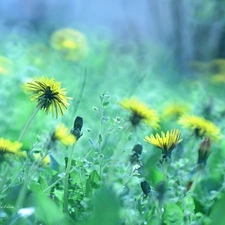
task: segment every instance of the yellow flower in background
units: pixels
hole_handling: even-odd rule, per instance
[[[9,59],[5,57],[1,56],[0,57],[0,75],[7,75],[12,73],[13,69],[13,62]]]
[[[176,129],[168,131],[167,130],[166,134],[163,132],[162,131],[160,136],[158,133],[154,136],[152,133],[150,136],[146,136],[144,140],[145,141],[161,149],[163,154],[170,157],[172,151],[176,146],[176,145],[182,141],[182,139],[180,139],[181,133]]]
[[[61,29],[54,32],[51,37],[50,41],[51,45],[54,49],[59,51],[64,55],[67,60],[75,61],[80,61],[84,59],[87,55],[88,53],[88,49],[86,37],[80,32],[76,30],[67,28],[65,29]]]
[[[12,142],[9,140],[2,138],[0,138],[0,162],[5,156],[6,155],[23,156],[24,156],[24,153],[21,151],[22,143],[16,142],[18,141]]]
[[[169,118],[167,117],[172,118],[177,118],[181,116],[190,111],[190,110],[188,106],[188,105],[181,103],[172,103],[168,105],[164,108],[162,115],[164,117]]]
[[[155,129],[159,128],[159,118],[155,110],[148,108],[148,106],[143,103],[139,101],[135,98],[131,98],[129,99],[125,99],[120,102],[119,105],[123,108],[131,112],[130,121],[133,127],[137,127],[141,122],[143,122],[148,125]]]
[[[202,138],[203,137],[209,137],[215,139],[220,139],[221,137],[220,129],[212,122],[202,117],[197,116],[185,115],[179,119],[178,123],[182,125],[183,127],[188,129],[194,132],[195,136],[198,137]]]
[[[66,146],[69,145],[76,143],[76,139],[75,136],[70,133],[68,128],[62,124],[59,124],[55,129],[55,130],[52,135],[51,140],[54,141],[58,140],[59,141],[64,145]]]
[[[30,64],[34,65],[39,68],[40,67],[48,65],[50,60],[49,60],[51,56],[50,55],[50,49],[45,45],[41,43],[34,43],[36,44],[32,44],[31,46],[27,48],[26,53],[26,57]],[[45,59],[48,58],[48,60]]]
[[[42,167],[43,166],[50,166],[50,157],[51,156],[47,155],[43,158],[43,156],[39,153],[33,153],[34,158],[39,161],[41,160]]]
[[[225,73],[223,73],[221,74],[213,75],[211,78],[211,82],[213,83],[222,84],[220,83],[225,83]]]
[[[33,78],[30,82],[26,82],[25,89],[31,92],[32,93],[30,97],[31,101],[37,101],[37,107],[39,107],[47,112],[51,111],[53,117],[56,113],[56,117],[57,119],[59,112],[62,116],[65,111],[66,111],[67,107],[69,104],[67,100],[73,99],[71,98],[66,96],[67,92],[65,92],[65,88],[61,88],[61,84],[60,82],[56,82],[54,78],[49,78],[42,76],[41,77]]]

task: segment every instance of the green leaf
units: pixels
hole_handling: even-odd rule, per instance
[[[93,200],[94,208],[93,214],[91,219],[83,224],[84,225],[117,225],[121,224],[120,217],[120,204],[117,197],[114,192],[110,189],[106,187],[102,187],[97,193]]]
[[[86,196],[89,197],[91,196],[93,189],[95,189],[99,188],[99,185],[100,177],[97,171],[95,170],[93,170],[90,174],[87,180],[86,185]]]
[[[36,198],[36,202],[37,206],[35,212],[35,214],[38,220],[43,221],[45,225],[60,224],[66,224],[66,222],[63,214],[51,199],[48,198],[43,195],[37,195]]]
[[[165,211],[163,215],[163,219],[165,224],[168,225],[181,225],[183,224],[183,220],[184,216],[183,212],[177,204],[173,203],[167,203],[165,207]]]
[[[29,185],[29,186],[31,190],[32,191],[36,193],[36,194],[40,194],[43,190],[43,189],[40,183],[35,182],[37,181],[32,180]]]
[[[39,177],[39,182],[42,188],[43,189],[44,189],[48,188],[48,184],[46,180],[47,179],[42,178],[44,177]]]
[[[215,225],[213,224],[220,225],[224,225],[225,223],[225,216],[224,212],[225,204],[225,194],[224,192],[222,196],[218,201],[217,200],[214,204],[212,208],[210,218],[211,216],[211,223],[208,224],[210,225]]]
[[[109,102],[103,102],[103,106],[105,107],[109,105]]]

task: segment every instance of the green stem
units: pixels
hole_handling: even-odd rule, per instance
[[[44,193],[53,187],[57,184],[62,180],[64,179],[67,174],[66,173],[57,180],[49,186],[49,187],[42,191],[42,195]],[[76,171],[76,167],[72,168],[68,173],[69,174],[73,172],[75,169]]]
[[[0,187],[0,194],[2,194],[2,192],[6,179],[10,169],[10,165],[8,164],[5,170],[1,180]]]
[[[192,193],[193,193],[196,187],[198,181],[200,177],[202,172],[202,168],[199,168],[194,180],[193,183],[189,192]]]
[[[41,106],[37,107],[36,107],[35,111],[33,113],[23,129],[18,140],[18,142],[20,142],[28,129],[31,123],[41,107]]]
[[[168,161],[165,161],[163,167],[164,165],[164,179],[163,179],[165,183],[167,180],[167,174],[169,163]]]
[[[64,191],[64,213],[68,214],[68,188],[69,184],[68,181],[69,177],[69,173],[71,166],[72,162],[72,158],[75,147],[75,144],[74,144],[71,149],[70,155],[67,163],[66,172],[65,178]]]

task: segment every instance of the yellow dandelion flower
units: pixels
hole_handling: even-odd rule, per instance
[[[0,57],[0,75],[7,75],[11,73],[12,73],[13,69],[13,64],[11,60],[5,57],[1,56]]]
[[[59,51],[64,54],[64,55],[67,60],[76,61],[80,61],[84,59],[87,55],[88,53],[87,41],[85,36],[80,32],[76,30],[72,29],[60,29],[52,34],[50,42],[52,46],[54,49]]]
[[[65,111],[66,111],[67,107],[70,104],[66,101],[72,99],[72,98],[66,96],[65,88],[61,88],[61,84],[60,82],[56,82],[54,78],[48,78],[44,76],[40,76],[42,77],[35,78],[34,77],[32,81],[26,83],[25,88],[27,90],[31,92],[33,92],[32,93],[30,97],[31,101],[37,101],[37,107],[39,107],[44,110],[45,110],[47,114],[50,110],[52,113],[53,117],[55,113],[57,119],[58,115],[59,112],[62,116]]]
[[[181,133],[176,129],[168,131],[167,130],[166,134],[163,132],[161,132],[161,137],[158,133],[154,136],[152,133],[150,136],[146,136],[144,140],[145,141],[161,149],[163,154],[165,157],[168,156],[170,157],[171,155],[172,150],[176,147],[176,145],[182,141],[180,138]]]
[[[172,103],[170,104],[164,108],[162,115],[164,117],[169,118],[167,117],[172,118],[177,118],[181,116],[190,111],[189,107],[185,104],[179,103]]]
[[[134,98],[129,98],[131,99],[125,99],[119,103],[120,106],[125,109],[131,112],[130,121],[133,127],[139,126],[140,122],[144,122],[146,124],[150,126],[154,129],[157,129],[159,126],[159,118],[155,110],[148,108],[148,106]]]
[[[2,138],[0,138],[0,162],[5,156],[6,155],[24,156],[24,153],[21,151],[22,143],[16,142],[18,141],[12,142],[9,140]]]
[[[64,145],[66,146],[69,145],[76,143],[76,139],[75,136],[70,133],[68,128],[62,124],[59,124],[56,128],[52,135],[51,140],[54,141],[58,140],[59,141]]]
[[[41,162],[42,166],[50,166],[50,157],[51,156],[47,155],[43,158],[43,156],[39,153],[33,153],[33,155],[36,161],[37,160],[38,161],[43,160]]]
[[[184,127],[188,129],[193,131],[196,137],[201,137],[199,138],[205,137],[209,137],[215,139],[219,139],[221,138],[220,129],[212,122],[202,117],[197,116],[185,115],[181,117],[178,122],[180,124]]]
[[[214,83],[218,84],[225,83],[225,73],[221,73],[223,74],[217,74],[212,76],[211,78],[211,82]]]

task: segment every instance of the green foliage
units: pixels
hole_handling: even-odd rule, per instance
[[[225,224],[223,210],[225,206],[224,187],[225,159],[224,124],[224,85],[210,82],[214,75],[204,74],[190,78],[177,73],[173,68],[169,52],[165,49],[152,43],[128,43],[129,46],[115,45],[108,40],[100,40],[93,38],[94,45],[90,45],[90,56],[85,60],[77,63],[68,61],[39,37],[26,41],[22,37],[18,37],[18,50],[13,44],[8,50],[1,43],[0,54],[9,57],[16,69],[9,75],[1,75],[0,104],[1,108],[0,117],[1,124],[0,129],[1,138],[16,141],[37,104],[30,101],[23,88],[24,83],[31,78],[44,74],[59,81],[73,99],[63,117],[56,119],[42,111],[38,112],[22,140],[24,157],[1,154],[0,174],[0,224],[71,225],[125,225],[130,224],[145,225],[194,225]],[[209,157],[205,166],[197,164],[199,144],[202,140],[194,135],[196,131],[186,129],[177,123],[179,117],[176,113],[171,116],[165,116],[165,108],[175,102],[181,102],[190,107],[190,114],[202,116],[216,124],[221,130],[222,140],[212,140]],[[141,122],[138,127],[132,127],[129,120],[133,112],[120,107],[118,102],[131,96],[139,99],[155,110],[161,119],[159,130],[154,130]],[[168,131],[177,128],[181,133],[182,142],[175,147],[170,157],[163,158],[161,149],[144,141],[144,136]],[[56,126],[61,123],[65,124],[78,138],[75,146],[67,146],[52,137]],[[212,10],[205,6],[203,11],[196,15],[202,19]],[[78,116],[83,119],[81,128],[81,122],[74,128],[74,119]],[[152,59],[150,53],[154,48],[158,53],[158,59]],[[132,151],[135,145],[141,146],[141,151]],[[49,162],[44,163],[43,157],[47,154]],[[40,153],[40,159],[34,158],[34,153]],[[6,37],[6,42],[14,42]]]
[[[100,180],[101,180],[99,175],[97,171],[95,170],[91,172],[87,180],[86,185],[86,194],[84,194],[88,197],[90,197],[92,194],[93,190],[99,188],[99,184]]]

